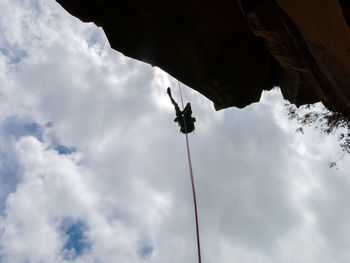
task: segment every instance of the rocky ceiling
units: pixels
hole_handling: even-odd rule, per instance
[[[259,100],[263,90],[268,90],[275,86],[280,86],[284,97],[296,105],[300,105],[322,101],[330,110],[350,113],[350,0],[238,0],[230,1],[224,0],[206,1],[192,0],[158,1],[150,0],[146,1],[92,0],[56,0],[70,13],[85,22],[93,22],[104,30],[112,48],[128,56],[161,68],[185,84],[201,93],[214,102],[216,110],[234,106],[241,108]]]

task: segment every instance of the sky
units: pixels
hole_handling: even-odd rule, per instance
[[[168,86],[172,86],[174,97],[179,101],[176,80],[158,68],[129,58],[111,48],[102,30],[91,23],[84,23],[70,15],[53,0],[0,0],[0,263],[116,262],[121,263],[197,262],[192,194],[186,156],[185,139],[174,122],[175,112],[165,91]],[[285,103],[278,89],[263,93],[260,101],[243,109],[231,108],[216,112],[211,101],[195,91],[183,86],[184,102],[190,101],[197,121],[195,133],[189,136],[196,187],[203,262],[277,263],[344,263],[350,261],[350,211],[348,204],[350,197],[350,159],[346,155],[338,161],[338,169],[329,168],[329,162],[339,159],[342,154],[335,137],[322,135],[314,128],[305,128],[305,134],[296,133],[297,124],[287,119]]]

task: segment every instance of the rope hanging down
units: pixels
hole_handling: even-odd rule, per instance
[[[197,241],[198,257],[198,262],[201,263],[201,252],[200,247],[199,228],[198,220],[197,207],[196,196],[194,180],[193,173],[191,158],[189,143],[187,129],[186,123],[184,115],[182,115],[184,123],[186,140],[187,152],[188,161],[190,172],[190,176],[191,180],[193,197],[195,214],[196,232]],[[184,105],[183,101],[182,94],[180,86],[180,82],[178,80],[178,86],[181,100],[182,106],[183,110],[184,109]]]

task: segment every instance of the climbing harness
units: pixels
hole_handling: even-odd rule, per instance
[[[182,115],[184,123],[186,140],[187,154],[191,181],[193,197],[194,205],[195,218],[196,230],[197,245],[198,253],[198,262],[201,263],[201,253],[200,246],[199,227],[198,220],[197,207],[196,196],[194,180],[193,173],[191,158],[190,149],[189,143],[186,123],[184,115]],[[182,107],[184,110],[184,105],[182,95],[180,84],[179,80],[178,83],[178,87],[180,95]]]

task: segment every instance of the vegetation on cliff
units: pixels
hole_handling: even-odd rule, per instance
[[[348,114],[340,112],[334,112],[329,110],[321,104],[310,104],[304,105],[298,108],[292,104],[286,104],[288,111],[288,118],[292,120],[296,120],[300,127],[296,131],[304,134],[304,126],[312,126],[319,130],[324,134],[337,136],[339,143],[341,149],[343,153],[341,158],[346,154],[350,154],[350,118]],[[337,160],[330,162],[330,167],[336,166]]]

